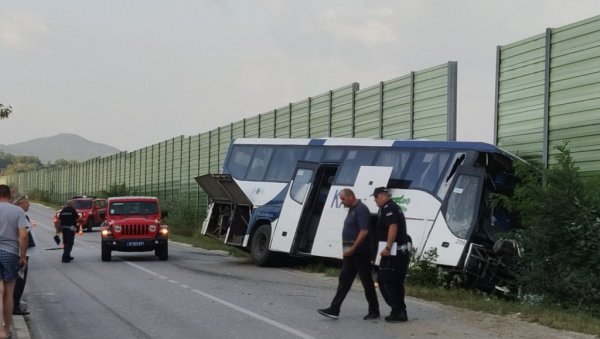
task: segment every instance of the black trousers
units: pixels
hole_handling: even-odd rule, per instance
[[[63,262],[64,261],[69,261],[71,256],[71,252],[74,244],[75,232],[68,227],[62,227],[62,229],[64,249],[62,257]]]
[[[19,277],[18,276],[15,283],[14,294],[13,292],[14,304],[14,308],[19,307],[19,305],[22,295],[23,295],[26,283],[28,271],[28,260],[29,256],[26,256],[26,265],[24,269],[24,271],[23,278]]]
[[[409,262],[409,254],[401,254],[400,252],[395,256],[382,257],[381,260],[378,273],[378,278],[379,288],[383,297],[386,302],[392,309],[392,314],[396,314],[399,312],[406,310],[404,284]]]
[[[350,289],[357,275],[358,274],[364,289],[365,296],[369,305],[369,312],[379,313],[379,305],[372,277],[370,255],[362,253],[355,253],[353,256],[343,257],[342,266],[339,278],[339,282],[336,294],[331,304],[331,307],[339,311],[342,303]]]

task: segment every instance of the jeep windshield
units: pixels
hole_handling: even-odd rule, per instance
[[[92,200],[73,200],[75,210],[76,209],[88,209],[92,208]]]
[[[114,202],[110,204],[109,211],[109,215],[149,215],[158,214],[158,207],[156,202],[141,202],[138,201],[134,202]]]

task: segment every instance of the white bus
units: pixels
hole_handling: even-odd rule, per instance
[[[406,217],[408,234],[412,237],[417,256],[435,247],[437,254],[437,264],[451,270],[463,271],[483,280],[502,280],[502,263],[498,258],[500,234],[516,226],[505,209],[491,207],[491,193],[511,194],[512,186],[512,164],[516,157],[492,145],[478,142],[466,142],[327,138],[323,139],[238,139],[232,142],[224,162],[222,174],[208,174],[195,178],[211,200],[200,233],[221,239],[226,243],[248,250],[256,264],[267,265],[282,254],[297,256],[305,255],[335,258],[342,258],[341,232],[347,212],[339,200],[339,191],[348,187],[369,207],[375,221],[378,210],[371,195],[375,187],[382,186],[389,188],[392,199],[400,205]]]

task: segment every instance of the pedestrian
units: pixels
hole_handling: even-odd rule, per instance
[[[32,229],[28,228],[28,244],[25,267],[20,270],[15,284],[14,295],[14,302],[13,315],[27,315],[31,313],[29,311],[21,301],[22,296],[25,288],[28,274],[28,264],[29,256],[35,248],[35,242],[33,236]],[[18,194],[14,198],[12,203],[23,209],[26,214],[31,206],[27,196]],[[27,214],[26,217],[33,228],[33,224]]]
[[[3,320],[3,326],[0,326],[0,338],[12,338],[11,330],[14,302],[13,296],[15,284],[19,270],[26,266],[27,236],[27,229],[31,226],[22,208],[12,205],[10,188],[6,185],[0,185],[0,289],[2,292],[2,302],[0,307]]]
[[[369,224],[371,217],[370,211],[366,205],[356,198],[354,192],[350,189],[342,189],[339,194],[339,198],[343,205],[348,208],[348,212],[344,222],[342,233],[343,255],[342,263],[337,290],[331,304],[328,308],[317,310],[320,314],[333,319],[338,319],[342,303],[350,289],[358,273],[359,278],[360,278],[369,307],[368,312],[362,319],[376,319],[380,317],[379,305],[372,277],[372,271],[370,249],[368,238],[369,228]]]
[[[56,227],[57,235],[62,233],[63,239],[63,246],[64,244],[62,259],[62,263],[69,263],[74,259],[71,255],[71,253],[74,243],[75,234],[78,229],[78,223],[80,222],[81,218],[74,207],[74,203],[72,200],[68,200],[62,209],[59,214],[59,220],[58,224],[61,225]]]
[[[374,200],[379,208],[379,215],[378,219],[377,230],[381,259],[379,264],[378,277],[379,288],[384,299],[391,308],[391,313],[383,319],[389,322],[398,322],[407,321],[404,283],[409,263],[411,247],[411,240],[407,233],[405,217],[401,209],[390,197],[388,190],[384,187],[378,187],[373,192]]]

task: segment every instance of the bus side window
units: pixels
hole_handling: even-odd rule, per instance
[[[277,147],[275,152],[267,173],[265,180],[270,181],[288,182],[290,180],[297,163],[298,159],[302,156],[303,150],[299,148]]]
[[[273,147],[261,147],[256,149],[256,150],[246,177],[247,180],[262,180],[265,174],[270,159],[273,152]]]
[[[231,154],[226,165],[226,168],[231,176],[237,179],[244,179],[246,171],[252,157],[253,148],[245,146],[235,146],[233,149]]]
[[[390,187],[397,188],[405,188],[404,181],[401,177],[402,174],[410,157],[410,153],[397,150],[382,150],[379,154],[375,162],[374,166],[381,166],[392,167],[392,171],[390,179]]]
[[[376,152],[375,150],[349,150],[346,154],[346,156],[343,162],[340,170],[335,180],[335,184],[353,185],[356,179],[356,177],[361,166],[370,166],[372,163],[375,156]]]

